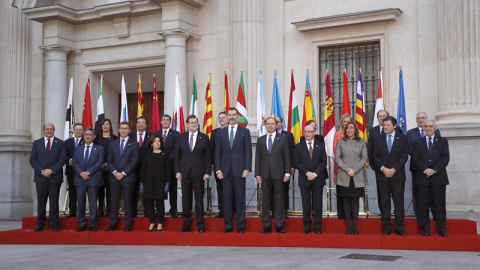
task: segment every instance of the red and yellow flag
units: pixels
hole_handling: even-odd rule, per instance
[[[333,144],[335,131],[335,123],[334,112],[333,99],[331,83],[330,78],[328,71],[327,70],[326,79],[326,95],[324,117],[324,121],[323,134],[325,142],[326,152],[327,156],[333,157]]]
[[[211,79],[211,75],[209,74],[207,78],[206,88],[204,114],[204,122],[203,129],[204,133],[210,137],[212,132],[214,128],[213,109],[211,92],[210,83]]]
[[[143,96],[142,93],[142,86],[140,74],[138,76],[138,99],[137,114],[137,118],[143,116],[144,116]]]
[[[229,106],[230,108],[229,99],[228,80],[227,74],[225,71],[224,78],[224,112],[227,113]]]

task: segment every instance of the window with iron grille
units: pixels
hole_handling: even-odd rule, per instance
[[[346,70],[348,81],[348,91],[350,104],[350,108],[353,118],[355,113],[356,99],[356,92],[359,68],[361,69],[363,82],[365,105],[365,116],[367,124],[367,130],[372,127],[373,122],[380,69],[380,41],[375,42],[361,43],[330,47],[323,47],[319,48],[320,64],[319,72],[320,84],[320,115],[319,120],[320,130],[323,131],[323,126],[326,86],[326,71],[328,70],[331,80],[335,119],[335,122],[338,127],[338,122],[341,116],[341,112],[343,96],[343,71]]]

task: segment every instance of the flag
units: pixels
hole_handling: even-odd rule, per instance
[[[282,129],[285,129],[286,127],[285,121],[282,104],[281,105],[281,100],[279,92],[276,72],[274,75],[273,92],[272,99],[271,112],[271,116],[279,116],[284,120],[283,124]]]
[[[176,75],[175,92],[175,99],[173,116],[172,125],[172,129],[173,129],[181,133],[185,132],[184,118],[183,109],[180,87],[179,78],[178,74]]]
[[[301,127],[302,136],[307,121],[311,120],[315,120],[314,113],[314,109],[312,100],[311,95],[311,89],[309,81],[309,75],[307,70],[306,82],[305,91],[303,110],[303,112],[302,129]]]
[[[198,101],[197,103],[198,98],[197,93],[196,78],[194,74],[193,79],[193,89],[192,94],[190,107],[190,111],[189,115],[194,115],[198,118],[199,115],[198,110]]]
[[[400,69],[399,76],[399,93],[397,111],[397,123],[398,127],[402,130],[402,133],[406,135],[407,131],[406,115],[405,104],[404,88],[403,81],[403,73],[402,69]]]
[[[158,95],[156,85],[156,78],[154,73],[153,76],[153,94],[152,109],[151,120],[150,129],[151,133],[153,133],[161,129],[160,123],[159,106],[158,99]]]
[[[100,124],[105,118],[104,106],[103,99],[103,74],[101,74],[100,81],[98,89],[97,102],[96,116],[95,127],[95,131],[100,134],[102,133],[102,132]]]
[[[327,70],[326,81],[326,89],[325,104],[324,121],[323,134],[325,142],[325,147],[327,156],[332,157],[334,155],[333,151],[333,147],[334,135],[336,131],[335,128],[334,109],[333,102],[333,98],[331,85],[329,72]]]
[[[66,112],[66,119],[64,131],[64,140],[68,139],[70,136],[70,131],[72,127],[73,121],[74,123],[73,110],[72,104],[73,90],[73,77],[72,77],[69,85],[68,96]]]
[[[224,78],[224,111],[226,114],[229,108],[230,108],[229,99],[228,81],[227,73],[225,71]]]
[[[343,76],[343,98],[341,115],[343,116],[345,114],[351,115],[350,104],[349,98],[348,81],[347,75],[346,73],[346,69],[344,69]]]
[[[383,86],[382,71],[380,71],[380,75],[379,80],[377,95],[376,103],[375,107],[375,111],[373,119],[373,125],[372,127],[378,126],[379,124],[377,117],[377,114],[380,110],[384,110],[383,95],[382,96],[383,90]]]
[[[266,134],[266,128],[263,123],[265,120],[265,104],[264,89],[264,85],[262,73],[260,73],[257,85],[257,124],[258,136],[261,136]]]
[[[356,94],[356,103],[355,118],[355,122],[359,130],[359,137],[364,140],[366,141],[367,139],[366,129],[365,110],[364,92],[363,87],[363,82],[362,77],[361,70],[359,70],[357,85]]]
[[[211,79],[211,75],[209,74],[207,78],[206,88],[204,114],[204,119],[203,132],[210,137],[212,132],[214,128],[213,109],[212,99],[211,92],[210,83]]]
[[[121,92],[121,107],[120,118],[120,122],[127,122],[129,121],[128,114],[127,101],[126,90],[124,76],[122,73]]]
[[[86,128],[92,128],[93,126],[92,119],[92,115],[90,87],[90,78],[88,78],[86,87],[85,92],[83,108],[82,117],[82,123],[85,129]]]
[[[298,143],[301,136],[300,123],[298,107],[298,104],[296,96],[295,85],[293,71],[291,73],[291,84],[289,101],[288,120],[288,131],[292,133],[293,135],[295,144]]]
[[[144,116],[144,108],[143,101],[142,88],[141,77],[139,73],[138,78],[138,87],[137,94],[138,92],[137,114],[137,118],[143,116]]]
[[[243,79],[243,73],[242,71],[238,90],[236,108],[238,111],[238,116],[237,121],[239,125],[243,127],[247,127],[248,125],[248,114],[246,106],[246,98]]]

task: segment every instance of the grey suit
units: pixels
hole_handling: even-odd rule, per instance
[[[338,164],[339,168],[337,175],[337,180],[336,185],[345,187],[349,187],[350,177],[347,172],[351,167],[355,172],[355,176],[353,177],[355,188],[359,188],[364,187],[368,185],[368,181],[366,173],[365,165],[368,159],[367,152],[367,148],[365,142],[362,140],[346,140],[340,139],[337,144],[335,154],[335,162]]]

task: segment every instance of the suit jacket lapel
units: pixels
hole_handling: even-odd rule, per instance
[[[234,148],[236,144],[239,139],[238,139],[241,134],[242,131],[240,130],[242,130],[238,124],[237,128],[234,138],[233,146],[232,149]],[[227,131],[227,138],[229,142],[229,138],[228,134],[229,135]]]

